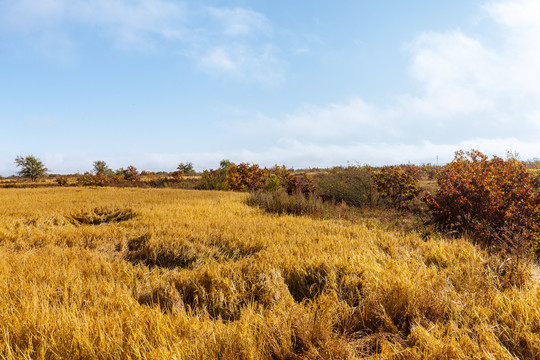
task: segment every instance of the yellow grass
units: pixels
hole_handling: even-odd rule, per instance
[[[540,359],[540,294],[536,265],[490,255],[465,241],[422,240],[414,234],[402,235],[343,221],[269,215],[244,205],[245,194],[162,189],[72,188],[46,188],[38,189],[0,189],[0,358],[28,359],[56,358],[117,359],[427,359]]]

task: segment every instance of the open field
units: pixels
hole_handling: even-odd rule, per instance
[[[464,240],[422,239],[414,234],[400,234],[342,220],[321,220],[305,217],[271,215],[245,205],[246,194],[240,193],[162,189],[55,187],[32,189],[0,189],[0,358],[176,359],[449,359],[540,359],[540,291],[537,265],[491,255]]]

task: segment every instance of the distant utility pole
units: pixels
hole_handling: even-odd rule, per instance
[[[436,164],[438,167],[438,154],[436,157]]]

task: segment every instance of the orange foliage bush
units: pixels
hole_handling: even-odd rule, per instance
[[[422,168],[416,165],[412,164],[406,164],[398,166],[407,174],[409,174],[418,180],[422,180]]]
[[[111,179],[112,183],[116,184],[120,184],[126,181],[124,177],[124,175],[118,174],[114,174],[116,175],[112,175]]]
[[[146,177],[150,179],[154,178],[156,174],[155,173],[151,171],[147,171],[143,170],[140,174],[141,176]]]
[[[173,181],[177,183],[180,183],[184,181],[184,171],[175,171],[169,174],[171,175]]]
[[[94,175],[88,172],[85,173],[77,176],[77,182],[79,185],[86,186],[105,186],[109,184],[109,180],[107,176],[101,173],[96,173],[98,174]]]
[[[268,172],[268,169],[262,169],[256,164],[242,163],[238,165],[232,164],[229,168],[227,174],[227,181],[228,187],[232,190],[238,191],[255,190],[263,188],[264,184],[264,179]]]
[[[307,197],[311,194],[315,192],[315,185],[313,179],[310,175],[304,173],[299,177],[293,177],[291,182],[288,184],[287,189],[290,195],[291,194],[300,192]]]
[[[386,166],[374,172],[372,177],[375,188],[383,198],[387,198],[395,208],[401,208],[404,202],[412,200],[420,193],[420,189],[418,185],[418,180],[416,176],[416,172],[410,171],[404,171],[401,167],[395,166]]]
[[[56,178],[56,180],[59,186],[67,186],[68,182],[68,177],[66,176],[60,176]]]
[[[299,192],[306,196],[313,193],[315,190],[315,186],[312,177],[304,173],[301,176],[295,175],[284,166],[279,166],[277,165],[267,171],[264,181],[265,185],[264,186],[265,190],[277,190],[283,187],[289,195],[291,195]]]
[[[137,169],[133,166],[130,165],[127,169],[123,171],[123,173],[124,179],[131,182],[135,182],[140,181],[141,178],[139,173]]]
[[[434,195],[428,193],[424,199],[432,212],[433,220],[440,228],[460,234],[471,233],[477,241],[496,246],[506,251],[521,253],[536,249],[540,233],[540,196],[532,187],[530,174],[523,164],[514,159],[506,161],[498,157],[489,158],[475,149],[469,152],[457,151],[453,161],[441,170],[438,180],[439,188]]]

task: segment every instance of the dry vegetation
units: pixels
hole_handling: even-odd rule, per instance
[[[298,216],[268,214],[244,204],[247,194],[164,189],[62,187],[33,189],[0,189],[0,358],[175,359],[449,359],[540,359],[540,292],[537,266],[528,262],[489,254],[465,240],[422,239],[414,234],[395,233],[342,220],[327,220]]]

